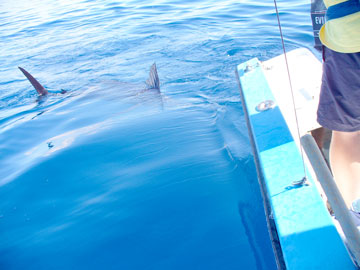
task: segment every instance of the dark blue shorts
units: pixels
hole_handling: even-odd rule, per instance
[[[323,49],[323,73],[319,105],[317,113],[317,119],[320,125],[331,130],[351,132],[360,130],[360,52],[356,53],[341,53],[333,51],[324,46]]]

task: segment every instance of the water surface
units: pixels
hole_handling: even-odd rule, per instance
[[[244,117],[234,73],[236,65],[253,57],[265,60],[282,53],[273,1],[138,1],[95,1],[3,0],[0,4],[0,162],[0,269],[277,269],[268,234]],[[278,1],[287,50],[302,47],[312,48],[313,41],[308,1]],[[27,68],[47,89],[55,91],[67,90],[66,94],[51,94],[46,98],[38,99],[35,91],[16,66]],[[143,91],[150,66],[157,62],[162,91]]]

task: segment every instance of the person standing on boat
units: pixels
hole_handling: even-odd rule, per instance
[[[354,215],[358,217],[358,225],[360,225],[360,0],[323,0],[327,8],[326,18],[326,22],[322,27],[319,34],[323,47],[323,72],[320,99],[317,115],[319,124],[333,131],[330,149],[330,163],[333,174],[338,187],[346,203]]]

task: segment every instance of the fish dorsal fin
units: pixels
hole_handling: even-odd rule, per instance
[[[151,67],[150,69],[149,76],[146,82],[147,89],[155,89],[160,91],[160,83],[157,71],[156,63],[154,63]]]
[[[28,72],[24,69],[20,67],[18,67],[30,82],[36,90],[37,92],[40,96],[44,96],[48,94],[48,92],[33,76]]]

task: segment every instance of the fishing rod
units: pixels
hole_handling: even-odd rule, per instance
[[[301,180],[296,180],[292,182],[293,186],[297,186],[308,185],[306,169],[304,158],[303,148],[302,147],[300,142],[301,138],[299,124],[297,113],[296,111],[295,100],[292,83],[289,67],[287,57],[285,45],[283,35],[280,18],[278,10],[278,8],[276,0],[274,0],[274,2],[277,18],[280,35],[282,44],[282,47],[285,59],[286,66],[291,93],[292,101],[294,112],[296,122],[297,132],[299,142],[299,146],[301,155],[302,163],[304,172],[304,176]]]

